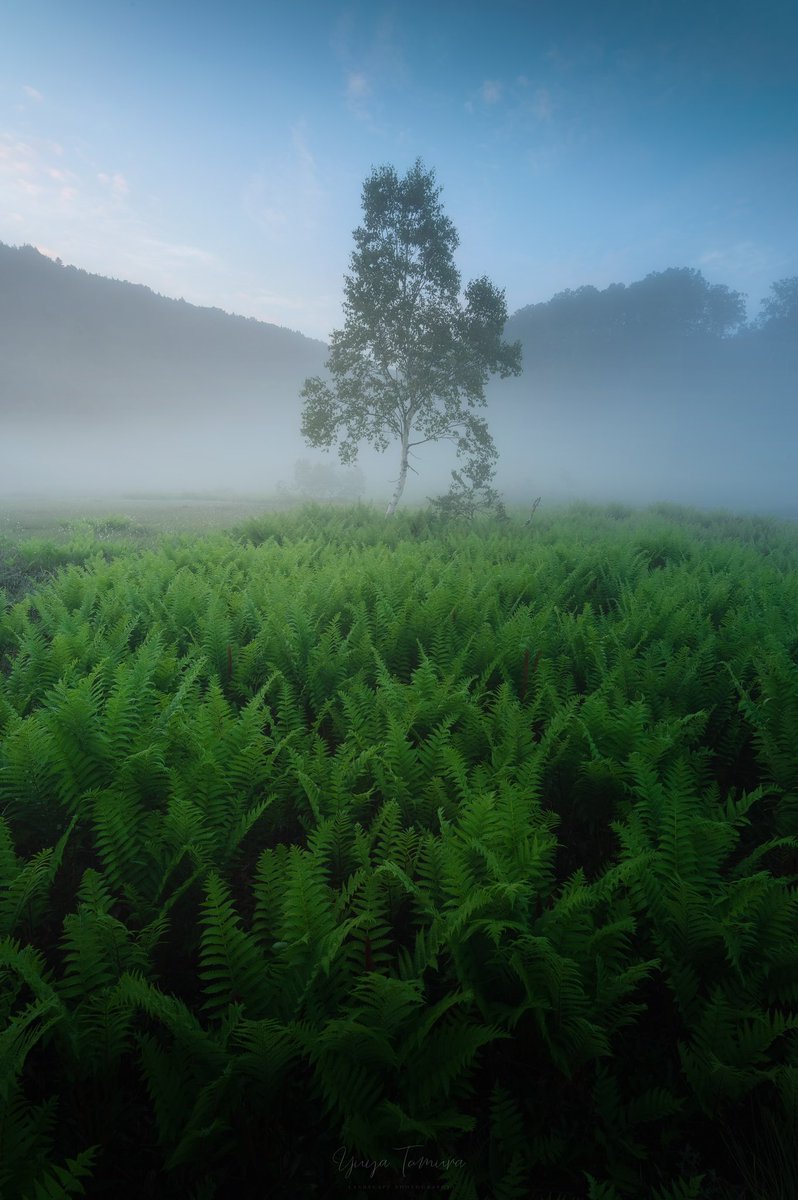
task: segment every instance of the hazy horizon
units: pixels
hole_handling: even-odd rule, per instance
[[[85,272],[144,285],[159,295],[260,320],[325,342],[342,323],[343,282],[361,212],[361,188],[372,167],[391,162],[401,174],[419,157],[436,173],[443,205],[460,238],[455,260],[464,282],[484,274],[505,293],[509,314],[568,290],[632,283],[672,268],[688,268],[743,295],[751,319],[774,281],[798,275],[798,234],[792,198],[798,188],[798,83],[794,63],[798,9],[779,0],[759,5],[613,0],[606,4],[442,3],[334,3],[195,5],[144,0],[115,8],[90,0],[66,8],[54,0],[11,0],[0,51],[0,243],[30,246]],[[46,329],[36,323],[56,301],[32,293],[29,324],[13,323],[14,297],[7,297],[5,342],[0,328],[0,492],[270,491],[290,485],[297,460],[336,464],[300,438],[302,356],[269,375],[265,353],[242,369],[237,349],[202,358],[200,334],[178,356],[147,333],[137,351],[123,318],[95,327],[59,311]],[[540,495],[646,503],[655,500],[774,511],[795,509],[796,396],[786,358],[772,366],[763,350],[744,370],[704,363],[694,376],[628,367],[622,353],[608,374],[548,377],[530,360],[521,380],[491,383],[486,414],[500,454],[495,485],[511,500]],[[419,450],[406,490],[409,504],[446,490],[456,460],[449,444]],[[364,448],[361,458],[367,495],[382,503],[399,471],[394,447],[383,458]],[[563,353],[567,365],[582,355],[577,344]]]
[[[60,268],[35,255],[6,250],[0,257],[0,323],[5,406],[0,453],[0,496],[39,493],[54,496],[229,492],[281,496],[297,494],[296,463],[328,479],[314,494],[350,494],[336,451],[314,451],[301,439],[301,386],[305,377],[322,369],[326,351],[318,344],[160,298],[140,289]],[[688,271],[656,275],[625,291],[577,293],[514,315],[507,334],[525,339],[526,368],[520,378],[489,382],[485,414],[499,454],[495,484],[509,503],[529,504],[540,494],[549,502],[577,499],[642,504],[660,501],[785,514],[797,512],[791,447],[795,444],[794,353],[791,342],[746,328],[730,339],[708,330],[696,340],[688,331],[695,312],[716,300],[726,312],[729,293],[710,289]],[[414,449],[404,502],[416,505],[447,490],[457,460],[450,442]],[[359,458],[363,498],[386,504],[399,470],[397,445],[382,455],[363,444]],[[623,330],[653,318],[648,337]],[[614,321],[596,341],[596,321]],[[617,325],[619,297],[627,304],[624,321]]]

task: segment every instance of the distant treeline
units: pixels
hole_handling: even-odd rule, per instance
[[[509,445],[517,443],[519,428],[526,428],[538,449],[546,448],[545,462],[586,452],[590,442],[592,464],[620,458],[622,444],[630,461],[644,455],[649,473],[667,460],[692,477],[723,471],[729,479],[737,471],[746,485],[769,478],[783,480],[792,472],[785,459],[798,434],[796,380],[798,376],[798,276],[775,282],[758,318],[748,323],[743,295],[723,285],[709,283],[697,269],[673,268],[628,285],[614,284],[602,290],[587,286],[555,295],[551,300],[521,309],[508,320],[506,335],[522,341],[524,373],[518,380],[503,381],[491,389],[491,428]],[[534,470],[540,470],[540,456],[531,460]],[[582,469],[574,473],[575,482],[584,478]],[[673,480],[672,468],[663,473]]]
[[[16,248],[0,244],[0,416],[20,422],[62,417],[78,421],[135,414],[149,416],[228,414],[232,418],[299,410],[299,391],[305,377],[323,372],[328,347],[297,332],[158,295],[145,287],[98,276],[47,258],[30,245]],[[743,295],[721,284],[710,284],[697,269],[672,268],[628,285],[614,284],[602,290],[587,285],[518,310],[508,321],[506,336],[523,342],[524,376],[491,389],[509,419],[515,409],[556,405],[565,413],[583,403],[609,404],[622,395],[683,398],[697,389],[706,400],[730,388],[737,405],[760,399],[764,391],[778,397],[781,410],[792,396],[798,355],[798,276],[775,282],[758,320],[747,324]]]
[[[715,350],[755,353],[795,355],[798,337],[798,276],[775,282],[757,320],[747,323],[744,294],[720,284],[710,284],[698,269],[675,268],[653,273],[629,285],[613,284],[602,291],[590,285],[558,293],[548,301],[519,309],[508,322],[507,333],[524,341],[527,366],[556,364],[573,366],[578,360],[615,366],[633,362],[672,360],[674,353],[692,360],[703,358]]]

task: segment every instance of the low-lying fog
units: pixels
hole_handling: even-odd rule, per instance
[[[729,412],[724,423],[696,414],[690,397],[665,404],[635,405],[631,397],[609,409],[598,403],[559,413],[551,395],[537,405],[530,395],[526,412],[502,411],[501,390],[509,385],[497,384],[487,416],[499,453],[496,483],[508,504],[529,504],[540,494],[545,504],[574,498],[640,504],[660,501],[798,517],[795,456],[796,424],[795,413],[767,411],[764,399],[758,410]],[[50,421],[39,426],[7,422],[0,448],[0,500],[12,493],[121,496],[128,492],[283,494],[387,502],[400,469],[398,443],[382,454],[364,448],[355,471],[341,465],[334,450],[328,453],[308,447],[299,434],[299,401],[286,399],[279,416],[270,420],[235,415],[173,421],[129,417],[114,423]],[[446,490],[457,459],[451,443],[419,446],[413,452],[403,504],[418,504]]]
[[[400,469],[398,444],[380,454],[364,445],[355,477],[340,465],[336,453],[310,448],[301,437],[302,382],[325,371],[326,344],[285,329],[160,297],[146,289],[55,264],[29,247],[0,246],[0,495],[234,492],[261,496],[290,495],[388,502]],[[485,416],[499,452],[496,485],[511,505],[579,499],[643,504],[660,501],[798,517],[795,455],[798,444],[798,276],[775,282],[759,316],[749,320],[743,296],[690,268],[670,268],[627,286],[581,287],[519,310],[506,322],[505,338],[522,343],[523,374],[488,382]],[[447,490],[457,457],[450,441],[415,448],[403,503],[418,504]]]

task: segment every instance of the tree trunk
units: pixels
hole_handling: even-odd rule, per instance
[[[409,449],[408,447],[410,431],[406,426],[403,430],[402,441],[402,450],[400,472],[393,495],[386,511],[386,516],[390,516],[394,515],[403,492],[405,485],[409,462]]]

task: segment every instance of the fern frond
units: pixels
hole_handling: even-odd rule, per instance
[[[12,1187],[22,1195],[28,1193],[35,1179],[44,1173],[52,1156],[53,1134],[57,1113],[58,1099],[55,1095],[38,1105],[31,1104],[24,1094],[20,1085],[16,1084],[12,1088],[0,1110],[0,1195],[12,1195]]]
[[[263,1012],[267,995],[263,982],[266,965],[254,939],[242,929],[227,888],[215,872],[210,872],[205,884],[206,899],[203,905],[200,969],[206,999],[203,1008],[218,1018],[231,1001],[241,1001],[256,1017]]]
[[[121,1003],[133,1009],[139,1009],[152,1019],[157,1021],[171,1033],[177,1046],[182,1047],[196,1064],[212,1072],[222,1071],[230,1059],[225,1046],[212,1034],[204,1028],[189,1007],[177,998],[161,991],[158,987],[146,980],[140,972],[126,972],[120,979],[115,991]]]
[[[35,927],[46,905],[49,891],[61,864],[67,843],[77,821],[77,814],[70,822],[54,847],[41,850],[24,864],[12,863],[9,857],[10,849],[10,839],[5,840],[5,856],[11,873],[6,879],[5,893],[0,900],[0,937],[10,936],[25,917],[31,929]]]
[[[413,1107],[418,1106],[423,1110],[440,1103],[449,1096],[455,1083],[461,1083],[467,1078],[482,1047],[511,1035],[495,1026],[477,1025],[464,1018],[453,1018],[435,1025],[434,1029],[428,1029],[419,1042],[416,1034],[411,1044],[414,1049],[403,1052],[404,1074],[404,1088]]]
[[[99,1146],[91,1146],[73,1159],[66,1159],[65,1166],[51,1165],[44,1174],[34,1181],[32,1189],[25,1195],[24,1200],[61,1200],[68,1196],[82,1196],[87,1194],[82,1182],[91,1179],[93,1174],[92,1168]]]
[[[292,959],[298,955],[297,961],[305,960],[321,939],[331,933],[334,925],[334,918],[329,889],[323,877],[320,863],[310,854],[292,846],[289,851],[279,931],[281,940],[289,947]]]
[[[244,1019],[237,1026],[233,1039],[239,1050],[239,1062],[243,1074],[257,1083],[258,1093],[269,1099],[277,1095],[288,1071],[292,1069],[300,1056],[300,1047],[292,1027],[270,1018],[264,1018],[256,1021]]]
[[[0,1099],[5,1103],[16,1081],[22,1073],[28,1055],[33,1048],[63,1016],[63,1010],[55,997],[34,1001],[12,1016],[6,1028],[0,1031]]]

